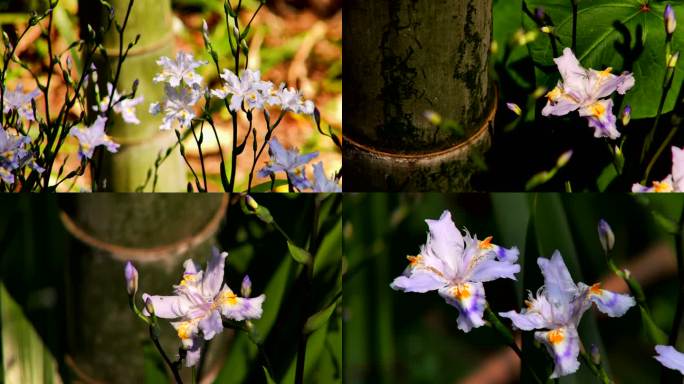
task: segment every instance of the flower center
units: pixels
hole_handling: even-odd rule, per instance
[[[414,267],[421,264],[422,262],[422,256],[420,255],[416,255],[418,256],[407,256],[408,261],[409,259],[410,266]]]
[[[178,326],[177,331],[177,333],[180,339],[185,340],[191,338],[192,334],[192,331],[190,322],[183,322]]]
[[[235,293],[228,291],[223,291],[225,292],[221,292],[221,293],[216,301],[219,305],[224,304],[228,304],[226,305],[232,306],[236,305],[238,302],[237,296]]]
[[[453,297],[459,300],[467,299],[471,296],[470,287],[466,284],[458,284],[452,288],[452,293]]]
[[[606,110],[603,104],[602,104],[598,102],[593,104],[589,107],[589,109],[591,113],[594,117],[598,118],[602,117],[605,114]]]
[[[485,250],[491,249],[492,247],[491,240],[492,242],[493,236],[489,236],[479,242],[479,248]]]
[[[554,102],[561,96],[562,92],[559,87],[555,87],[554,89],[547,93],[546,97],[547,97],[549,101]]]
[[[672,192],[673,188],[670,184],[666,182],[662,182],[654,181],[653,183],[653,187],[655,192]]]
[[[595,283],[597,284],[593,284],[590,288],[590,293],[592,294],[599,295],[602,293],[601,284],[602,283]]]
[[[557,329],[550,331],[547,336],[547,338],[550,343],[555,345],[560,343],[564,341],[565,337],[562,329]]]

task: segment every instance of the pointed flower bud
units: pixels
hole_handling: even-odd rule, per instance
[[[517,115],[520,116],[521,116],[522,112],[521,108],[516,104],[514,103],[506,103],[507,108]]]
[[[129,296],[133,296],[137,292],[138,286],[138,271],[129,260],[125,266],[125,275],[127,291]]]
[[[245,201],[248,207],[252,210],[256,211],[259,207],[258,203],[249,195],[245,195]]]
[[[203,19],[202,29],[203,37],[206,39],[204,40],[208,40],[209,32],[208,25],[205,19]]]
[[[566,165],[570,160],[573,154],[573,150],[569,150],[565,152],[558,158],[557,163],[557,167],[560,168]]]
[[[631,107],[630,105],[626,105],[622,113],[621,119],[623,126],[627,126],[629,123],[631,119]]]
[[[551,34],[553,31],[553,27],[549,26],[544,26],[540,28],[541,32],[545,33],[546,34]]]
[[[242,282],[241,287],[241,293],[243,297],[249,297],[251,293],[251,281],[248,275],[245,275]]]
[[[613,249],[615,241],[614,233],[609,225],[605,220],[601,219],[599,222],[598,227],[599,240],[604,251],[605,252],[611,251]]]
[[[666,32],[670,37],[674,32],[676,28],[676,17],[673,9],[671,5],[669,4],[668,4],[665,9],[664,14],[664,21]]]
[[[145,308],[151,317],[152,316],[155,314],[154,305],[151,297],[147,297],[146,301],[145,302]]]
[[[595,365],[599,365],[601,364],[601,360],[600,351],[597,345],[595,344],[591,344],[590,349],[590,353],[592,360],[592,361]]]
[[[667,63],[667,67],[670,68],[675,68],[677,64],[679,55],[679,51],[676,51],[676,52],[669,56]]]

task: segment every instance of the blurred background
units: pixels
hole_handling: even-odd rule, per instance
[[[341,0],[271,0],[259,11],[248,33],[250,69],[261,70],[262,78],[273,82],[276,86],[283,82],[302,91],[304,98],[312,100],[320,110],[323,129],[327,132],[328,125],[340,137],[342,127],[341,96],[342,90],[341,17]],[[148,114],[148,107],[161,94],[162,86],[151,84],[151,77],[161,69],[154,63],[160,54],[175,57],[175,53],[182,50],[210,63],[198,69],[206,86],[220,88],[220,78],[204,46],[202,35],[202,21],[207,19],[210,40],[218,54],[222,67],[234,70],[226,33],[223,0],[163,0],[171,5],[170,21],[162,15],[133,14],[126,43],[140,33],[143,37],[123,66],[119,88],[128,92],[134,79],[143,77],[138,95],[148,95],[136,111],[143,124],[127,131],[118,120],[113,129],[116,135],[134,144],[144,138],[149,142],[156,132],[161,120]],[[52,39],[54,52],[64,52],[70,43],[77,40],[86,22],[95,25],[105,16],[96,14],[90,0],[60,0],[54,12],[53,30],[47,34],[47,19],[32,28],[17,46],[16,55],[44,83],[47,76],[49,58],[46,37]],[[324,161],[326,172],[331,174],[341,167],[341,154],[333,142],[317,132],[313,118],[288,113],[272,136],[288,147],[296,147],[305,152],[320,151],[317,161]],[[44,11],[47,7],[47,0],[22,0],[18,1],[0,1],[0,26],[12,39],[27,27],[31,11]],[[207,125],[202,148],[210,190],[221,190],[219,149],[213,133]],[[232,122],[221,101],[212,106],[213,116],[224,151],[230,150],[232,139]],[[7,75],[7,88],[12,89],[21,83],[27,91],[35,88],[35,81],[27,70],[13,63]],[[239,159],[236,190],[246,189],[253,153],[250,143]],[[49,97],[51,115],[56,115],[62,105],[66,87],[61,76],[54,76]],[[66,169],[77,168],[77,140],[70,137],[58,157],[57,165],[67,160]],[[199,152],[191,134],[185,140],[186,154],[192,167],[199,172],[201,168]],[[243,0],[240,18],[245,24],[260,4],[259,0]],[[87,171],[76,183],[64,183],[62,190],[90,189],[90,175]],[[153,149],[151,156],[134,155],[145,160],[145,164],[136,164],[143,179],[147,169],[153,168],[158,149]],[[106,45],[113,57],[118,51],[118,37],[112,26],[112,33],[106,36]],[[76,79],[80,78],[80,52],[72,48],[70,53],[75,63],[71,76]],[[177,171],[182,171],[189,181],[192,172],[179,159],[171,157],[166,163],[174,163]],[[242,142],[248,130],[248,120],[243,116],[239,121],[238,142]],[[128,1],[112,0],[122,18]],[[37,100],[37,111],[44,117],[45,100],[41,96]],[[260,116],[258,122],[259,140],[263,141],[265,126]],[[269,158],[265,150],[256,166],[257,171]],[[138,0],[136,7],[150,7],[150,1]],[[69,113],[77,117],[81,111],[77,104]],[[155,57],[147,57],[143,52],[154,50]],[[174,144],[175,135],[171,139],[162,149]],[[155,129],[142,129],[153,124]],[[137,185],[125,189],[131,192]],[[182,191],[186,183],[180,183]]]
[[[230,200],[227,195],[159,195],[97,194],[84,196],[21,196],[0,198],[0,250],[0,303],[3,365],[0,380],[9,383],[171,383],[171,376],[149,338],[146,325],[129,310],[123,270],[125,261],[131,259],[141,275],[137,299],[140,307],[142,293],[169,295],[181,279],[183,261],[190,257],[204,267],[214,245],[229,253],[225,271],[225,282],[237,293],[244,275],[248,273],[252,282],[252,297],[266,293],[263,316],[254,322],[257,338],[264,345],[262,354],[244,333],[227,329],[210,342],[199,370],[202,383],[266,383],[263,367],[269,367],[275,383],[293,382],[302,319],[318,313],[317,326],[310,328],[306,344],[305,382],[341,382],[341,315],[337,309],[341,291],[341,195],[294,195],[254,196],[258,203],[267,208],[294,244],[311,251],[315,256],[312,276],[308,278],[304,267],[291,257],[284,237],[272,226],[244,213],[239,204],[239,197]],[[176,359],[179,341],[168,321],[160,319],[162,345],[172,360]],[[183,369],[186,382],[190,383],[190,369]]]
[[[554,250],[559,249],[575,280],[591,284],[601,281],[605,289],[627,293],[628,287],[608,270],[597,233],[598,220],[604,218],[612,226],[616,240],[613,256],[618,268],[627,268],[642,285],[655,322],[662,329],[669,333],[674,314],[678,291],[674,239],[663,224],[679,220],[684,202],[683,195],[633,196],[622,194],[506,194],[357,194],[344,196],[344,255],[348,268],[344,277],[344,376],[347,383],[514,383],[519,381],[519,360],[491,327],[480,327],[466,334],[456,328],[457,310],[449,305],[435,292],[420,294],[393,291],[388,285],[407,267],[406,255],[415,255],[425,242],[428,229],[424,219],[437,219],[445,209],[449,210],[458,229],[465,227],[481,239],[492,234],[494,243],[506,247],[517,246],[520,250],[521,271],[517,281],[501,280],[485,283],[487,299],[495,313],[521,308],[524,290],[536,291],[543,281],[536,263],[537,256],[550,257]],[[641,327],[639,311],[633,308],[622,318],[608,318],[592,309],[585,314],[579,328],[585,346],[598,345],[603,364],[615,381],[621,383],[650,383],[659,381],[661,366],[652,358],[654,350]],[[559,383],[590,383],[599,382],[584,363],[578,373],[560,379]]]

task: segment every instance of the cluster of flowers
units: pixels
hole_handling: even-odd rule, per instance
[[[228,253],[213,248],[212,255],[204,271],[191,259],[185,260],[183,277],[179,284],[174,286],[174,295],[168,296],[149,295],[145,293],[142,297],[146,304],[143,314],[148,317],[152,311],[156,317],[175,320],[170,322],[177,332],[183,348],[187,351],[185,359],[188,368],[199,363],[201,348],[204,342],[210,340],[224,330],[223,319],[242,321],[261,318],[262,306],[265,299],[265,294],[251,298],[251,282],[248,276],[244,277],[241,287],[242,297],[236,295],[224,282],[224,267]],[[129,261],[125,267],[125,276],[129,296],[134,296],[137,290],[138,272]]]
[[[195,60],[191,54],[184,52],[178,52],[175,61],[167,57],[161,57],[156,63],[162,67],[162,72],[153,77],[153,81],[165,83],[165,98],[159,102],[151,103],[149,111],[154,115],[164,112],[163,122],[159,129],[166,130],[171,129],[174,121],[178,123],[179,128],[188,128],[196,116],[194,106],[207,91],[202,85],[202,77],[194,70],[208,62],[199,60]],[[283,111],[288,111],[300,114],[313,115],[315,107],[312,101],[303,101],[300,92],[291,88],[286,88],[283,83],[276,91],[272,82],[261,80],[259,71],[247,69],[239,76],[225,68],[220,76],[223,81],[222,88],[209,90],[210,95],[222,99],[230,98],[229,108],[231,112],[248,111],[270,107],[279,107]]]
[[[10,130],[5,127],[0,126],[0,177],[4,183],[13,184],[15,181],[15,172],[23,170],[27,165],[41,174],[45,170],[35,162],[34,154],[28,147],[31,141],[30,137],[22,134],[14,130]],[[36,89],[28,93],[24,93],[23,87],[20,83],[14,91],[5,90],[3,97],[2,113],[6,115],[16,112],[18,117],[28,124],[35,120],[33,108],[33,102],[39,96],[40,91]]]
[[[651,187],[644,186],[635,182],[632,187],[632,192],[684,192],[684,148],[680,148],[673,146],[671,147],[672,157],[672,172],[660,181],[653,181]]]
[[[491,243],[491,237],[480,240],[470,235],[467,230],[462,234],[454,225],[449,211],[444,211],[439,220],[426,220],[429,230],[426,244],[422,246],[418,256],[408,256],[410,264],[403,273],[390,284],[393,289],[408,292],[425,292],[437,290],[439,295],[458,310],[457,326],[466,333],[485,324],[483,317],[487,305],[483,283],[500,278],[514,279],[521,267],[516,263],[519,253],[516,247],[509,249]],[[557,250],[550,259],[541,257],[536,260],[544,279],[544,284],[534,296],[530,291],[526,309],[519,312],[511,311],[498,314],[511,320],[515,328],[526,331],[536,330],[535,339],[544,344],[555,363],[551,379],[573,373],[579,368],[580,341],[577,327],[583,315],[594,303],[598,310],[613,318],[621,316],[636,303],[630,295],[615,293],[601,288],[599,284],[589,285],[574,282],[560,254]]]

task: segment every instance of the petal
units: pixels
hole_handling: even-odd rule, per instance
[[[492,249],[496,254],[497,259],[501,261],[508,262],[512,263],[517,261],[519,256],[519,251],[517,247],[507,248],[502,247],[494,244],[492,244]]]
[[[588,294],[591,301],[594,302],[599,310],[611,317],[619,317],[625,314],[628,309],[636,305],[635,299],[631,296],[626,294],[619,294],[608,290],[600,289],[598,283],[588,289]]]
[[[500,312],[498,316],[509,318],[512,322],[515,328],[527,331],[537,329],[546,328],[548,324],[546,322],[542,316],[538,312],[534,312],[528,311],[523,313],[519,313],[515,311]]]
[[[586,75],[586,70],[582,67],[570,48],[565,48],[563,51],[563,55],[554,59],[562,78],[565,83],[573,85],[579,82],[585,82],[584,78]]]
[[[555,363],[554,370],[550,378],[556,378],[574,373],[579,369],[580,364],[578,360],[579,350],[579,337],[574,327],[562,327],[549,331],[540,332],[542,331],[535,332],[535,339],[545,345],[549,353],[552,357]]]
[[[210,340],[217,334],[221,333],[223,330],[223,326],[221,317],[220,313],[216,310],[214,310],[206,317],[199,322],[199,328],[202,330],[205,340]]]
[[[230,319],[238,321],[260,318],[263,312],[262,307],[265,296],[264,294],[253,298],[245,298],[239,297],[233,293],[227,285],[224,286],[220,293],[217,297],[216,302],[219,304],[222,315]]]
[[[212,246],[212,256],[207,264],[202,281],[202,293],[207,297],[213,297],[217,295],[223,284],[225,260],[228,255],[228,252],[219,252],[218,248]]]
[[[684,149],[673,146],[671,147],[672,155],[672,167],[673,187],[676,192],[684,192]]]
[[[577,291],[577,287],[573,281],[569,272],[559,251],[556,250],[550,259],[540,257],[536,260],[544,277],[544,283],[547,295],[550,302],[555,303],[563,302],[568,303],[570,299]]]
[[[142,297],[145,303],[149,297],[152,301],[152,304],[154,308],[155,316],[162,318],[176,318],[183,317],[189,311],[191,304],[184,296],[152,296],[144,293]],[[142,310],[145,315],[149,315],[146,310]]]
[[[485,260],[477,263],[469,275],[469,279],[473,281],[484,282],[491,281],[500,278],[507,278],[515,280],[516,279],[515,274],[520,272],[520,265],[493,260]]]
[[[463,260],[464,242],[462,235],[453,222],[449,211],[445,210],[437,221],[429,219],[425,220],[429,228],[429,233],[427,241],[425,245],[425,252],[428,259],[431,255],[437,258],[442,262],[442,266],[437,265],[433,266],[450,277],[456,274],[461,268],[461,264]]]
[[[459,315],[457,319],[458,328],[468,333],[472,328],[476,328],[485,324],[483,317],[486,304],[485,293],[484,288],[482,283],[474,282],[463,283],[449,286],[439,289],[439,295],[443,297],[447,303],[453,306],[459,311]]]
[[[664,366],[668,368],[680,371],[684,376],[684,354],[677,351],[674,347],[667,345],[656,345],[655,350],[659,354],[653,357],[660,362]]]
[[[186,367],[191,367],[199,363],[201,355],[201,348],[204,342],[199,338],[194,338],[192,344],[189,349],[186,350],[186,355],[185,359],[186,363]]]
[[[394,280],[390,285],[391,289],[407,292],[415,292],[422,293],[438,289],[444,287],[447,283],[446,281],[430,271],[430,270],[418,267],[413,267],[409,266],[403,275],[396,278]]]

